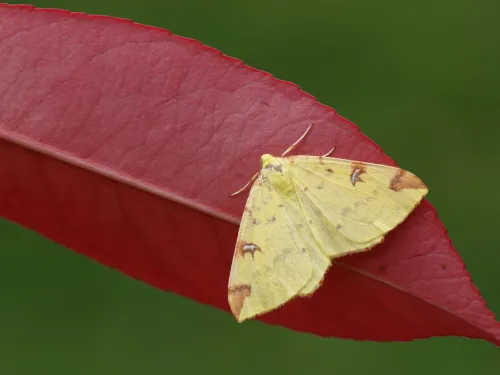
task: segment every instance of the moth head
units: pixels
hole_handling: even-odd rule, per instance
[[[262,169],[269,165],[270,164],[272,164],[276,159],[277,158],[272,155],[268,154],[264,154],[261,156],[260,167]]]

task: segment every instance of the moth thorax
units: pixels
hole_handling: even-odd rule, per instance
[[[279,190],[283,194],[293,193],[293,187],[289,172],[288,161],[284,158],[280,158],[267,154],[266,154],[261,157],[261,175],[263,179],[268,185],[272,185],[275,189]]]

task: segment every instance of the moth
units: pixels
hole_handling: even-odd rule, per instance
[[[329,157],[333,150],[322,156],[286,156],[305,136],[311,128],[311,124],[302,136],[279,157],[265,154],[260,159],[260,169],[243,188],[232,194],[233,196],[240,193],[253,183],[243,213],[229,277],[228,290],[228,301],[233,314],[239,322],[273,310],[298,296],[309,296],[318,289],[334,258],[369,249],[383,241],[385,235],[403,221],[413,211],[429,190],[419,178],[410,172],[395,167]]]

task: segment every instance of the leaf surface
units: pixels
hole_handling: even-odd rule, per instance
[[[247,66],[193,40],[175,36],[165,30],[135,24],[125,20],[28,7],[2,5],[0,15],[0,215],[40,233],[65,246],[156,287],[229,311],[227,300],[227,280],[240,218],[247,194],[230,199],[229,194],[243,185],[257,171],[261,153],[279,154],[298,138],[311,122],[315,125],[296,153],[319,155],[338,145],[334,156],[393,165],[392,161],[354,125],[295,86]],[[383,341],[454,335],[485,339],[499,345],[500,327],[473,285],[433,208],[425,200],[402,225],[395,230],[374,251],[341,259],[328,273],[323,286],[311,298],[297,299],[275,311],[260,317],[262,321],[324,336]]]

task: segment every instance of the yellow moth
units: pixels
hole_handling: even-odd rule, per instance
[[[385,235],[403,221],[427,194],[428,189],[420,179],[410,172],[394,167],[329,157],[332,151],[322,156],[285,156],[310,130],[311,124],[306,132],[279,157],[266,154],[261,157],[260,170],[243,188],[232,194],[237,195],[253,182],[243,214],[230,273],[228,288],[229,305],[235,317],[240,322],[277,308],[297,296],[311,295],[320,285],[326,272],[334,258],[369,249],[382,241]]]

